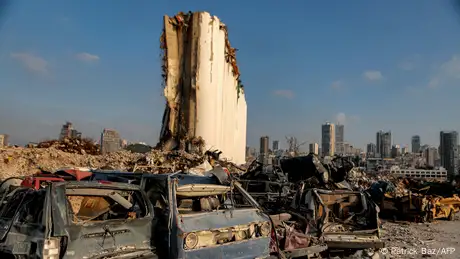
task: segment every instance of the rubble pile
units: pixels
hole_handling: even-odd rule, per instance
[[[128,170],[132,165],[132,161],[137,161],[140,157],[140,155],[125,151],[121,151],[102,156],[102,155],[86,155],[70,153],[59,150],[53,147],[48,148],[4,148],[0,149],[0,178],[5,178],[15,176],[30,175],[36,173],[39,168],[49,171],[54,171],[61,168],[68,167],[78,167],[101,168],[109,166],[121,170]]]
[[[387,172],[371,173],[367,173],[357,168],[352,168],[348,173],[347,177],[347,181],[352,185],[354,189],[359,190],[366,190],[370,188],[373,183],[381,181],[392,182],[393,182],[397,180],[397,178],[393,176],[389,173]]]
[[[241,172],[240,168],[230,162],[223,160],[219,160],[218,155],[211,158],[207,155],[200,155],[196,153],[188,153],[184,151],[165,151],[155,150],[145,153],[136,153],[125,150],[110,153],[103,155],[94,152],[95,147],[88,144],[88,142],[76,142],[72,140],[59,142],[55,141],[50,141],[41,143],[40,148],[0,148],[0,178],[5,178],[15,176],[30,175],[36,173],[39,168],[48,171],[53,172],[60,168],[77,167],[84,167],[92,169],[96,169],[158,173],[168,173],[178,171],[192,171],[197,174],[196,168],[202,167],[204,169],[197,173],[202,174],[206,171],[210,170],[216,165],[227,167],[230,172],[235,173]],[[80,146],[73,144],[80,143]]]
[[[100,154],[100,145],[96,144],[93,140],[84,138],[85,139],[73,138],[65,138],[61,140],[51,140],[40,142],[37,146],[37,148],[48,148],[52,147],[65,152],[70,153],[96,155]]]
[[[151,152],[147,153],[136,161],[134,161],[133,167],[132,171],[149,171],[159,173],[165,173],[179,171],[186,171],[190,169],[198,166],[204,163],[206,159],[205,156],[200,155],[186,152],[182,151],[171,151],[165,152],[156,150],[152,150]]]

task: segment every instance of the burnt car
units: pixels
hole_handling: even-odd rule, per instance
[[[404,192],[396,192],[396,187],[392,182],[384,181],[379,181],[372,184],[368,191],[373,199],[379,206],[384,216],[396,218],[404,220],[413,220],[421,222],[430,222],[436,219],[441,219],[454,220],[456,214],[460,209],[460,198],[458,195],[458,189],[451,185],[446,183],[430,182],[424,182],[412,181],[408,179],[401,180],[400,184],[404,184],[406,188]]]
[[[147,194],[154,207],[155,217],[153,229],[154,242],[158,256],[162,258],[206,258],[213,259],[217,257],[222,258],[269,258],[272,229],[270,218],[260,209],[257,203],[238,183],[225,185],[219,177],[212,176],[199,176],[182,173],[151,175],[153,174],[123,173],[101,173],[93,172],[94,179],[100,179],[124,181],[140,181],[141,187]]]
[[[381,234],[380,232],[379,207],[372,200],[368,194],[364,192],[344,190],[326,190],[313,188],[311,189],[300,189],[293,201],[291,206],[292,210],[303,217],[309,234],[320,237],[325,241],[329,249],[342,249],[346,250],[361,249],[376,249],[383,248],[385,244],[380,238]]]
[[[153,209],[146,195],[138,186],[129,184],[106,182],[68,182],[52,182],[45,188],[38,189],[26,188],[16,188],[0,212],[0,252],[4,257],[13,256],[17,258],[86,258],[90,259],[103,258],[158,258],[154,253],[151,243],[151,228],[153,217]]]

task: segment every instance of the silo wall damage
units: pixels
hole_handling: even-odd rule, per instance
[[[205,12],[187,13],[180,13],[173,17],[164,16],[164,29],[161,39],[161,45],[163,52],[163,65],[164,93],[166,100],[166,104],[160,136],[160,143],[164,149],[180,148],[188,150],[199,147],[201,140],[204,140],[204,147],[202,151],[208,150],[213,151],[218,150],[222,152],[221,158],[226,158],[235,163],[245,163],[247,108],[243,87],[241,83],[239,70],[236,62],[235,49],[230,46],[226,27],[217,17]]]

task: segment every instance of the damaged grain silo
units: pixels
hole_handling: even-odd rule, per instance
[[[221,158],[226,158],[235,163],[240,164],[245,162],[247,108],[243,86],[240,79],[240,73],[236,61],[236,50],[230,46],[228,37],[227,28],[216,16],[212,16],[206,12],[180,13],[172,17],[164,16],[164,28],[161,38],[161,47],[163,51],[163,65],[164,93],[166,100],[166,104],[160,138],[160,143],[165,149],[180,148],[188,150],[192,149],[198,145],[197,139],[204,140],[205,145],[203,150],[217,150],[222,151]]]

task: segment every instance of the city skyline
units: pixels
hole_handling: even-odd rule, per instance
[[[460,94],[458,73],[460,69],[460,40],[458,15],[448,1],[407,1],[396,3],[360,1],[343,4],[332,13],[326,2],[297,2],[280,6],[276,1],[268,1],[262,6],[249,2],[234,2],[232,6],[207,0],[197,3],[180,1],[172,3],[161,1],[146,3],[141,7],[127,3],[118,3],[107,10],[108,1],[91,1],[65,4],[52,0],[44,4],[31,1],[14,1],[2,27],[2,47],[0,51],[0,83],[2,91],[0,98],[0,132],[11,135],[10,143],[18,143],[49,138],[50,132],[66,120],[73,121],[84,134],[96,140],[103,127],[117,128],[127,138],[154,144],[158,140],[164,103],[162,85],[159,38],[162,28],[162,16],[188,10],[207,10],[220,17],[228,27],[231,45],[238,49],[237,58],[244,85],[248,108],[247,145],[256,146],[261,134],[282,140],[287,134],[311,142],[320,143],[321,134],[317,129],[325,120],[342,122],[346,127],[347,141],[361,148],[373,140],[378,129],[391,129],[394,144],[410,145],[411,135],[418,134],[425,144],[437,145],[440,130],[460,130],[460,122],[455,120],[455,97]],[[440,103],[422,111],[419,104]],[[267,19],[268,15],[277,13],[276,19]],[[413,13],[414,5],[421,7]],[[253,21],[264,21],[263,26]],[[257,14],[251,10],[257,5]]]
[[[393,141],[391,130],[387,131],[381,130],[377,130],[377,139],[368,141],[363,147],[357,145],[346,141],[344,130],[344,125],[339,122],[332,123],[326,120],[322,127],[326,125],[333,125],[334,143],[334,153],[339,155],[340,151],[339,145],[342,145],[342,151],[344,144],[349,146],[351,145],[355,148],[359,148],[363,152],[369,153],[369,145],[373,145],[379,155],[378,148],[378,139],[379,133],[390,133],[389,142],[386,144],[388,152],[386,157],[390,157],[394,146],[399,146],[399,148],[407,148],[414,154],[414,141],[421,152],[422,148],[439,147],[441,140],[438,140],[438,144],[431,144],[423,143],[419,135],[412,135],[411,137],[410,144],[400,144]],[[16,145],[24,145],[31,142],[38,142],[50,139],[61,139],[65,137],[83,137],[92,139],[99,143],[101,140],[101,133],[105,132],[109,128],[102,128],[99,132],[98,136],[94,137],[82,134],[83,133],[73,128],[74,123],[67,121],[63,126],[61,123],[61,130],[58,138],[53,137],[51,133],[49,137],[38,139],[27,140],[25,143],[12,142],[9,144]],[[277,147],[277,149],[287,149],[288,144],[275,139],[270,143],[270,136],[266,135],[259,138],[259,141],[262,141],[262,138],[267,138],[267,144],[268,149],[273,150]],[[310,149],[309,145],[317,142],[321,151],[322,147],[322,138],[318,141],[305,141],[308,145],[303,147],[299,147],[302,152],[308,152]],[[0,135],[5,135],[8,140],[12,137],[8,134],[0,132]],[[140,141],[129,142],[132,143],[145,143],[149,145],[152,143]],[[450,132],[451,130],[442,130],[439,132]],[[262,142],[259,143],[259,148],[262,148]],[[255,146],[245,145],[248,147],[253,147]],[[341,129],[337,132],[337,128]],[[111,131],[115,129],[110,129]],[[452,131],[458,132],[456,130]],[[338,139],[342,141],[337,141]]]

